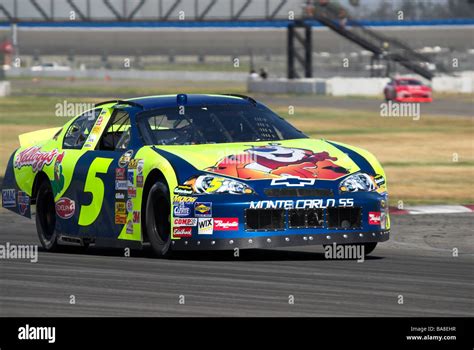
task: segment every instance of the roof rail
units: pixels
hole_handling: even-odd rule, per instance
[[[107,104],[112,103],[128,105],[144,109],[144,108],[141,104],[131,101],[116,99],[118,100],[110,100],[98,103],[99,104],[95,104],[95,108],[96,107]]]
[[[248,96],[240,94],[223,94],[224,96],[228,96],[239,97],[248,101],[254,105],[257,105],[257,101],[254,99]]]

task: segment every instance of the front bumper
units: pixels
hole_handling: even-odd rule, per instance
[[[428,96],[421,96],[417,97],[411,96],[398,96],[394,99],[396,102],[409,103],[428,103],[432,102],[432,97]]]
[[[192,205],[187,205],[189,209],[178,213],[189,213],[186,220],[180,222],[185,226],[175,225],[175,219],[181,220],[174,215],[172,227],[173,234],[172,238],[173,250],[198,250],[267,248],[312,245],[339,244],[355,244],[385,241],[389,239],[390,224],[387,195],[372,192],[352,194],[345,196],[335,196],[323,199],[286,197],[278,199],[260,196],[226,196],[222,195],[212,196],[198,196]],[[264,205],[280,204],[281,206],[277,211],[284,212],[278,221],[277,227],[265,227],[258,229],[249,225],[248,211],[258,205]],[[291,212],[300,205],[323,205],[318,209],[322,215],[318,226],[305,225],[304,227],[292,225],[290,218]],[[352,224],[348,226],[335,225],[329,214],[332,209],[355,209],[356,218],[352,218]],[[210,210],[204,215],[194,208],[202,208],[202,204]],[[379,223],[370,222],[374,213],[379,213]],[[187,235],[179,237],[174,234],[175,230]],[[257,210],[270,211],[276,210],[263,207]],[[218,225],[218,222],[226,222],[227,226]],[[288,208],[291,203],[295,205],[294,209]],[[345,203],[350,203],[350,206],[344,206]],[[339,211],[334,214],[340,215]]]
[[[248,238],[221,238],[217,239],[209,238],[204,239],[196,238],[173,240],[172,242],[173,250],[228,250],[237,248],[240,249],[257,249],[298,246],[335,244],[356,244],[378,242],[383,242],[389,240],[390,231],[380,231],[376,232],[353,232],[325,234],[297,234],[273,236],[263,236]]]

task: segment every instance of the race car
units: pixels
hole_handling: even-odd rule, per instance
[[[10,156],[2,187],[2,206],[27,218],[35,217],[38,237],[45,250],[52,251],[64,245],[140,248],[150,244],[157,256],[165,257],[175,250],[197,250],[262,248],[313,245],[353,244],[363,246],[367,255],[378,243],[388,240],[390,227],[386,178],[381,165],[372,154],[363,149],[324,139],[311,139],[268,108],[250,97],[238,95],[192,95],[180,94],[109,101],[98,104],[92,109],[72,119],[61,128],[48,129],[20,135],[20,147]]]
[[[397,79],[393,79],[388,83],[384,89],[384,96],[387,101],[392,100],[398,102],[432,102],[432,88],[429,86],[424,84],[419,80],[412,78],[401,78]]]

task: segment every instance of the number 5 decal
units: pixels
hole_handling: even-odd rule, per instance
[[[101,210],[104,197],[104,192],[105,190],[103,181],[97,177],[97,173],[107,173],[109,167],[113,159],[103,158],[95,158],[91,164],[87,176],[84,188],[84,192],[88,192],[92,194],[92,200],[90,204],[81,206],[78,223],[82,226],[87,226],[92,224],[97,218]]]

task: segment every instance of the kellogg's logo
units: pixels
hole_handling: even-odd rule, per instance
[[[41,171],[45,165],[50,165],[54,159],[58,154],[57,148],[47,152],[42,152],[40,147],[34,146],[35,147],[30,147],[20,152],[15,159],[14,163],[14,167],[19,169],[25,166],[31,166],[33,171],[34,172]]]
[[[55,206],[57,215],[61,218],[64,219],[68,219],[72,217],[74,215],[75,211],[75,202],[72,200],[66,197],[62,197],[56,202]]]

